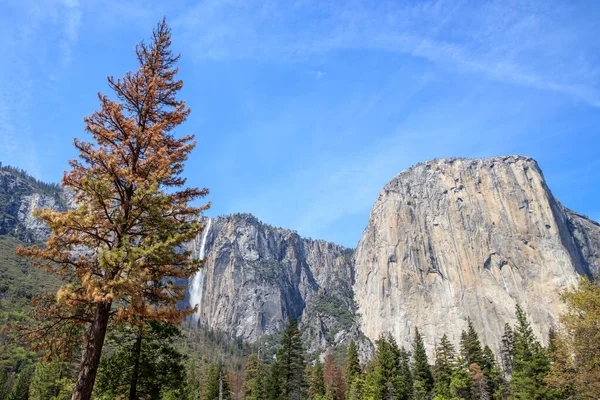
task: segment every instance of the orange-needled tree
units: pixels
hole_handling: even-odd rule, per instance
[[[175,78],[178,71],[175,65],[179,57],[170,52],[171,30],[164,20],[154,29],[150,43],[140,43],[136,48],[139,70],[128,73],[121,79],[108,78],[108,83],[115,95],[114,100],[99,94],[101,108],[85,120],[86,130],[94,139],[88,142],[75,139],[74,144],[79,152],[79,160],[70,161],[71,170],[64,175],[62,185],[74,195],[74,208],[67,211],[37,210],[36,216],[47,223],[52,231],[45,247],[32,246],[18,249],[18,254],[32,258],[35,264],[59,275],[65,283],[55,295],[36,300],[35,325],[21,328],[36,347],[63,356],[83,339],[81,364],[72,396],[73,400],[90,399],[107,330],[122,323],[141,326],[146,319],[178,324],[190,310],[177,310],[176,303],[183,295],[184,288],[176,284],[177,278],[189,278],[200,266],[199,262],[191,259],[183,246],[201,232],[200,214],[210,205],[193,206],[189,203],[208,194],[208,189],[187,188],[185,179],[181,176],[185,162],[195,145],[193,136],[176,137],[173,130],[185,121],[190,111],[176,96],[184,82]]]

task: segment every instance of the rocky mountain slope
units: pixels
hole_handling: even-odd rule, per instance
[[[266,225],[246,213],[206,220],[205,232],[190,246],[194,257],[205,260],[204,268],[190,282],[188,288],[190,304],[200,306],[196,318],[200,323],[209,328],[228,332],[247,341],[254,341],[262,336],[278,333],[285,327],[289,318],[299,319],[310,351],[345,342],[349,337],[359,338],[358,323],[352,289],[353,275],[352,250],[327,242],[302,238],[295,232]]]
[[[207,228],[190,246],[193,256],[206,261],[204,269],[188,282],[186,305],[199,305],[199,310],[192,322],[251,341],[280,332],[290,317],[299,319],[309,351],[345,342],[350,338],[359,339],[364,354],[371,348],[368,339],[375,340],[382,333],[391,332],[401,344],[408,345],[413,328],[418,327],[424,333],[429,350],[444,332],[457,344],[467,317],[471,317],[486,343],[496,347],[505,322],[514,323],[514,306],[518,301],[529,314],[536,334],[543,338],[563,309],[558,297],[560,290],[576,283],[578,275],[600,273],[600,224],[564,207],[553,197],[536,162],[528,157],[510,156],[485,159],[448,159],[427,161],[400,173],[385,186],[377,198],[364,233],[355,251],[327,242],[302,238],[293,231],[266,225],[247,213],[204,220]],[[0,235],[31,241],[44,240],[48,229],[31,216],[35,207],[65,209],[70,199],[56,186],[38,182],[21,171],[0,167]]]
[[[28,175],[23,171],[9,167],[4,167],[0,166],[0,235],[12,235],[22,240],[28,241],[43,240],[49,233],[48,228],[31,214],[35,208],[48,208],[65,210],[69,200],[60,186],[53,184],[47,184],[36,180]]]
[[[361,328],[369,338],[376,339],[381,333],[391,332],[401,344],[408,345],[415,326],[426,336],[429,350],[444,333],[456,344],[469,316],[483,336],[483,341],[494,346],[499,342],[505,322],[513,323],[515,303],[520,303],[529,314],[536,334],[543,339],[564,308],[557,295],[563,289],[576,283],[578,275],[599,272],[600,228],[598,224],[563,207],[552,195],[536,162],[532,158],[511,156],[486,159],[444,159],[425,162],[400,173],[384,187],[374,205],[366,228],[355,252],[356,280],[354,290],[361,317]]]

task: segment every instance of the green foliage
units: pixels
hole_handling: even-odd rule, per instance
[[[202,393],[202,399],[231,399],[232,395],[224,366],[221,364],[210,364],[206,376]]]
[[[482,363],[481,367],[485,375],[486,381],[487,391],[489,398],[499,398],[504,394],[504,390],[506,386],[501,369],[497,364],[496,359],[490,347],[486,345],[484,348],[483,353]]]
[[[461,359],[461,366],[455,370],[451,378],[450,389],[451,394],[454,398],[459,399],[470,399],[473,383],[471,375],[467,369],[464,365],[464,363]]]
[[[274,400],[281,399],[302,399],[306,397],[307,385],[305,378],[305,353],[302,342],[301,333],[295,321],[292,318],[284,332],[280,348],[277,354],[277,358],[271,370],[271,374],[269,392],[269,398]]]
[[[19,346],[9,340],[9,332],[1,329],[7,325],[28,320],[28,316],[31,309],[31,299],[46,292],[54,292],[59,286],[59,279],[50,273],[34,268],[28,260],[16,256],[15,251],[18,246],[25,243],[14,237],[0,234],[0,363],[0,369],[4,368],[13,373],[26,364],[32,363],[37,359],[36,355],[25,347]]]
[[[394,339],[391,335],[384,336],[382,335],[376,343],[377,347],[374,363],[369,369],[364,387],[364,391],[366,398],[380,399],[409,399],[412,394],[412,383],[409,366],[408,355],[404,349],[400,349]]]
[[[514,367],[511,384],[512,393],[515,399],[542,399],[546,398],[547,388],[544,383],[544,379],[550,368],[549,361],[545,350],[537,340],[529,323],[526,314],[522,308],[517,303],[516,312],[518,322],[514,334]]]
[[[16,380],[9,395],[8,394],[7,400],[29,400],[29,391],[34,370],[34,365],[28,365],[19,372],[17,376]]]
[[[412,399],[413,395],[413,382],[412,373],[410,369],[410,358],[408,353],[404,347],[401,347],[399,352],[400,360],[400,364],[398,382],[399,393],[398,400],[408,400]]]
[[[74,379],[72,366],[65,362],[61,361],[53,361],[48,363],[39,362],[35,367],[35,371],[32,378],[30,390],[30,400],[70,400],[74,384]]]
[[[140,398],[160,400],[161,394],[168,391],[177,392],[184,396],[187,392],[186,383],[185,357],[174,347],[174,342],[180,338],[178,327],[168,324],[151,321],[145,324],[139,360],[139,369],[136,392]],[[122,327],[112,335],[107,346],[107,355],[101,362],[94,392],[98,399],[111,399],[122,398],[128,395],[133,377],[134,365],[136,356],[134,350],[137,334],[136,330],[127,327]]]
[[[337,322],[335,331],[330,331],[326,332],[327,335],[326,340],[331,343],[334,339],[334,335],[341,330],[346,330],[352,327],[355,321],[355,310],[348,306],[348,305],[341,296],[338,296],[324,292],[319,292],[312,301],[312,308],[311,313],[313,313],[321,315],[334,316]],[[352,298],[352,293],[345,293],[346,298]]]
[[[357,378],[361,377],[361,371],[358,354],[357,347],[355,341],[351,340],[348,347],[347,351],[346,364],[346,376],[347,388],[350,389],[353,383]]]
[[[323,367],[321,363],[318,354],[316,357],[314,366],[310,370],[309,394],[311,399],[315,399],[325,395],[325,383]]]
[[[6,400],[6,398],[12,387],[12,383],[9,376],[8,371],[4,368],[0,368],[0,400]]]
[[[422,337],[418,330],[415,327],[415,335],[413,341],[413,354],[412,371],[415,399],[423,399],[427,397],[433,388],[434,380],[428,360]]]
[[[476,331],[470,318],[467,318],[467,331],[463,331],[461,337],[461,341],[460,346],[461,356],[467,367],[468,366],[475,363],[481,366],[483,358],[483,353],[478,333]]]
[[[0,235],[0,298],[3,300],[0,303],[0,310],[3,318],[10,318],[11,314],[14,316],[19,313],[27,312],[31,307],[31,299],[46,292],[55,292],[59,286],[59,279],[50,273],[34,268],[29,260],[16,256],[15,251],[17,247],[25,243],[16,238],[6,235]]]
[[[348,387],[346,398],[349,400],[361,400],[365,398],[365,387],[366,385],[364,376],[359,376],[353,379],[351,383]]]
[[[446,334],[444,334],[441,339],[440,343],[436,349],[436,358],[433,372],[435,381],[433,390],[434,394],[440,395],[444,397],[450,397],[451,394],[450,389],[451,378],[456,368],[456,356],[454,347],[448,338]]]
[[[267,398],[267,393],[265,384],[268,374],[268,366],[261,362],[257,354],[251,354],[248,358],[244,372],[244,376],[242,390],[242,398],[245,400],[261,400]]]

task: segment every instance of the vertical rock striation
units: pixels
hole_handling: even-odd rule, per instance
[[[200,306],[193,322],[250,341],[282,331],[289,318],[298,318],[309,352],[357,338],[363,356],[372,350],[364,334],[374,340],[382,333],[392,333],[401,344],[407,346],[414,326],[423,331],[429,351],[445,332],[456,344],[469,316],[485,342],[493,347],[498,344],[505,322],[514,323],[514,305],[519,302],[530,316],[536,334],[543,340],[563,309],[557,293],[577,282],[578,275],[600,275],[600,224],[563,207],[552,195],[536,162],[529,157],[509,156],[484,159],[444,159],[425,162],[400,173],[384,187],[376,201],[361,239],[355,251],[328,242],[303,238],[293,231],[269,226],[244,213],[204,220],[208,227],[188,246],[194,257],[205,260],[205,267],[187,283],[187,297],[179,306]],[[58,186],[41,182],[14,168],[0,166],[0,235],[11,235],[28,242],[45,240],[49,229],[31,215],[35,208],[67,209],[74,200]]]
[[[344,342],[350,336],[357,337],[358,333],[352,290],[353,271],[351,250],[327,242],[303,239],[295,232],[266,225],[247,213],[210,219],[210,229],[205,229],[201,247],[193,244],[191,248],[195,257],[202,258],[200,252],[204,250],[205,260],[201,287],[197,287],[196,277],[188,287],[190,305],[199,304],[199,323],[209,328],[224,331],[248,341],[254,341],[261,336],[278,333],[286,326],[289,318],[300,320],[309,349],[313,350],[331,344]]]
[[[399,174],[384,187],[375,203],[366,228],[355,252],[356,279],[354,289],[361,319],[361,328],[369,338],[375,339],[382,333],[390,331],[402,345],[408,345],[414,328],[418,327],[425,336],[430,352],[436,340],[446,332],[454,343],[458,342],[468,316],[472,319],[484,342],[495,347],[500,339],[505,321],[513,324],[515,303],[521,304],[529,315],[535,332],[541,338],[546,338],[549,329],[564,309],[557,295],[563,289],[575,284],[579,274],[588,274],[598,270],[598,254],[600,247],[597,224],[566,209],[553,197],[536,162],[528,157],[511,156],[486,159],[440,159],[419,164]]]

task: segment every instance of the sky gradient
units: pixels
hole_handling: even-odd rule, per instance
[[[107,93],[106,77],[136,69],[134,48],[164,15],[173,29],[173,50],[182,54],[179,76],[185,83],[181,94],[193,111],[178,133],[195,133],[199,142],[187,165],[188,184],[211,189],[209,216],[249,211],[268,224],[296,230],[301,234],[354,247],[367,223],[369,212],[382,186],[399,172],[418,162],[440,157],[482,157],[511,154],[529,155],[538,161],[555,196],[568,207],[600,221],[600,43],[598,39],[599,1],[429,1],[425,2],[349,1],[147,1],[7,0],[0,5],[0,162],[25,169],[38,179],[57,182],[67,167],[67,160],[76,156],[72,143],[74,136],[87,140],[82,119],[100,106],[95,93]]]

